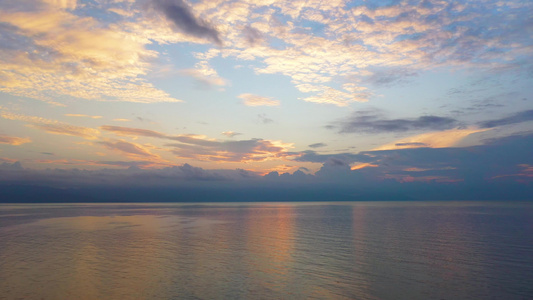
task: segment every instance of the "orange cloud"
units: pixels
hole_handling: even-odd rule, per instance
[[[49,133],[63,135],[76,136],[81,137],[87,139],[96,139],[99,135],[99,131],[95,129],[84,127],[72,125],[53,120],[48,119],[40,117],[23,115],[19,114],[15,114],[4,110],[0,110],[0,117],[11,120],[16,120],[25,122],[29,123],[29,126],[35,128],[45,131]]]
[[[353,171],[353,170],[357,170],[362,169],[368,167],[379,167],[378,165],[370,163],[360,163],[358,164],[352,165],[350,169]]]
[[[72,125],[61,123],[52,123],[48,124],[30,124],[29,126],[40,129],[52,134],[62,135],[75,136],[81,137],[87,139],[95,139],[99,136],[99,131],[91,128],[84,127]]]
[[[151,153],[146,146],[122,140],[110,140],[104,141],[97,142],[110,150],[118,152],[128,157],[133,159],[144,160],[160,160],[161,158],[157,155]]]
[[[93,116],[82,114],[65,114],[65,116],[72,117],[82,117],[86,118],[99,119],[103,117],[101,116]]]
[[[385,150],[405,149],[410,148],[419,148],[421,147],[438,148],[452,147],[471,134],[487,131],[488,129],[454,129],[450,130],[426,133],[401,139],[391,143],[373,149],[374,151]]]
[[[2,135],[0,135],[0,143],[4,144],[15,145],[20,145],[25,143],[29,143],[32,141],[28,138],[24,138],[12,136]]]
[[[108,131],[112,132],[118,135],[127,136],[142,136],[160,138],[167,138],[167,136],[166,135],[155,131],[143,129],[118,126],[105,125],[100,127],[101,130]]]

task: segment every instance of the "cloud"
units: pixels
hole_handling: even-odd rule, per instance
[[[429,145],[425,143],[419,142],[401,142],[399,143],[395,143],[395,146],[400,147],[408,147],[412,148],[417,147],[428,147]]]
[[[238,135],[242,135],[242,133],[235,132],[231,131],[224,131],[226,132],[222,132],[221,134],[231,138]]]
[[[71,4],[76,1],[48,2],[55,5],[24,5],[25,1],[6,0],[7,9],[0,11],[0,18],[3,22],[0,28],[0,91],[13,95],[33,98],[59,105],[66,99],[86,99],[102,101],[123,101],[149,103],[158,102],[180,102],[167,93],[156,88],[144,78],[149,69],[149,61],[157,57],[157,52],[146,49],[146,45],[152,42],[137,31],[133,31],[122,24],[109,24],[104,21],[105,17],[100,19],[85,15],[81,16],[73,11],[77,6]],[[109,12],[102,11],[103,16]]]
[[[31,141],[31,139],[27,138],[16,137],[14,136],[9,136],[0,134],[0,143],[3,144],[16,145],[14,146],[19,145],[32,142]]]
[[[240,169],[234,170],[207,170],[186,164],[156,169],[139,169],[150,162],[104,161],[94,163],[113,166],[130,167],[126,169],[119,169],[81,170],[75,169],[52,169],[36,170],[23,168],[19,162],[0,164],[0,185],[7,182],[14,183],[34,184],[45,186],[64,188],[81,187],[95,188],[108,187],[125,187],[129,189],[134,189],[140,187],[189,187],[196,182],[227,182],[247,180],[260,177],[256,173]]]
[[[275,159],[283,159],[290,156],[289,149],[293,147],[291,143],[284,143],[280,141],[273,141],[260,139],[256,139],[235,141],[211,141],[193,137],[178,139],[182,144],[172,144],[166,145],[173,147],[172,152],[181,158],[187,158],[207,161],[224,162],[258,162]]]
[[[44,0],[42,1],[53,7],[61,9],[67,9],[72,10],[76,9],[77,5],[77,0]]]
[[[295,161],[324,162],[323,168],[315,175],[327,178],[332,176],[341,181],[363,184],[390,179],[399,182],[410,182],[421,181],[429,183],[434,182],[463,182],[467,184],[476,184],[487,185],[491,182],[510,180],[516,182],[533,182],[526,166],[533,164],[533,158],[530,154],[530,150],[533,145],[533,135],[519,135],[487,141],[487,144],[460,148],[445,147],[441,148],[430,148],[426,147],[386,150],[378,150],[366,151],[355,154],[344,153],[323,155],[312,151],[304,151]]]
[[[259,30],[248,25],[243,28],[242,32],[244,36],[246,41],[249,45],[253,46],[263,40],[263,34]]]
[[[156,9],[164,14],[168,20],[172,22],[179,30],[187,34],[200,38],[205,38],[218,45],[223,44],[219,36],[219,32],[213,27],[204,21],[195,17],[189,6],[183,0],[156,0],[152,2]]]
[[[415,71],[403,68],[391,68],[386,70],[380,70],[369,73],[372,75],[368,75],[362,80],[366,83],[368,83],[378,87],[389,87],[396,84],[401,84],[407,82],[409,77],[413,77],[419,74]]]
[[[99,131],[91,128],[84,127],[66,124],[57,122],[59,123],[38,124],[38,123],[31,124],[30,126],[47,132],[53,134],[75,136],[81,137],[87,139],[95,139],[99,136]]]
[[[149,130],[116,126],[105,125],[99,129],[112,132],[118,135],[139,137],[140,136],[170,140],[178,143],[167,144],[166,147],[171,147],[170,151],[180,158],[194,159],[202,161],[227,162],[246,162],[253,161],[257,162],[275,159],[284,159],[291,155],[288,151],[294,144],[260,139],[220,141],[215,139],[211,139],[202,135],[185,134],[181,135],[168,135],[158,132]],[[106,144],[106,146],[121,150],[130,149],[132,153],[137,153],[137,155],[141,155],[138,149],[132,146],[122,143]],[[234,136],[236,133],[230,132]]]
[[[86,127],[72,125],[54,120],[50,120],[42,117],[30,116],[12,113],[5,110],[0,109],[0,117],[10,120],[16,120],[25,122],[30,124],[28,126],[38,129],[43,130],[49,133],[63,135],[76,136],[81,137],[87,139],[95,139],[99,137],[99,132],[98,130]]]
[[[485,121],[480,123],[480,127],[485,128],[492,128],[500,126],[515,124],[526,122],[533,121],[533,110],[526,110],[528,111],[519,112],[512,115],[508,117],[494,120]]]
[[[355,89],[353,87],[345,88],[348,92],[343,91],[323,85],[316,86],[308,85],[298,85],[297,87],[301,91],[312,91],[317,92],[315,95],[303,98],[302,99],[303,101],[324,104],[332,104],[343,107],[348,105],[352,102],[367,102],[369,98],[371,93],[367,91],[365,87],[357,87],[358,91],[354,91]]]
[[[132,121],[130,119],[120,118],[115,118],[117,119],[113,119],[113,121],[122,122],[128,122]]]
[[[324,154],[319,154],[318,152],[311,150],[308,150],[296,153],[290,153],[294,155],[294,161],[303,162],[324,163],[328,161],[338,164],[340,162],[344,165],[349,165],[354,162],[373,162],[374,160],[372,156],[365,153],[360,153],[356,154],[350,153]]]
[[[340,133],[366,132],[369,133],[394,132],[402,132],[414,130],[437,130],[450,129],[457,125],[457,121],[454,119],[446,117],[432,116],[423,116],[413,119],[389,119],[383,118],[379,113],[373,112],[362,111],[354,113],[349,117],[333,125],[332,128],[339,128]]]
[[[168,138],[166,135],[155,131],[143,129],[126,127],[118,126],[106,125],[104,125],[100,127],[101,130],[108,131],[112,132],[118,135],[127,136],[142,136],[160,138]]]
[[[245,93],[238,96],[241,100],[242,99],[244,104],[248,106],[279,106],[280,102],[277,100],[273,100],[272,98],[260,96],[252,94]]]
[[[300,0],[290,1],[200,1],[188,2],[181,0],[157,0],[149,2],[152,9],[146,9],[146,1],[128,2],[128,13],[117,9],[117,2],[105,1],[91,7],[99,17],[89,17],[80,10],[85,8],[74,1],[48,1],[47,5],[37,2],[29,8],[24,1],[8,0],[1,3],[8,8],[1,16],[0,69],[2,80],[1,90],[9,94],[36,98],[51,102],[60,102],[62,97],[69,97],[109,101],[158,102],[179,100],[158,89],[145,78],[151,71],[151,63],[161,55],[149,44],[198,43],[210,41],[220,46],[222,31],[225,37],[223,58],[252,61],[255,74],[278,74],[287,76],[302,93],[310,93],[299,98],[304,101],[344,106],[371,100],[372,91],[350,91],[339,87],[348,81],[358,85],[369,84],[379,87],[400,83],[407,78],[445,65],[458,69],[474,68],[494,72],[531,70],[530,2],[526,1],[485,2],[475,1],[451,3],[446,1],[411,3],[395,2],[381,7],[365,2],[347,4],[339,0],[320,3]],[[219,77],[206,77],[196,67],[185,72],[212,85],[221,85],[225,80]],[[309,21],[321,28],[310,28]],[[173,32],[167,23],[171,23],[177,31]],[[117,21],[116,11],[123,15]]]
[[[202,60],[195,64],[193,69],[189,69],[181,70],[180,73],[190,76],[197,80],[199,82],[209,87],[214,86],[224,86],[228,84],[228,81],[219,76],[216,70],[212,68],[209,64],[208,60],[218,55],[218,51],[211,51],[212,49],[205,53],[196,53],[194,56]]]
[[[267,117],[267,115],[263,113],[264,114],[258,114],[257,116],[262,124],[267,124],[272,123],[275,121]]]
[[[364,2],[348,5],[343,1],[333,1],[322,3],[296,0],[289,3],[282,1],[236,3],[222,2],[195,6],[199,12],[227,28],[227,35],[236,37],[228,40],[226,55],[249,61],[255,60],[259,63],[254,70],[258,74],[281,74],[290,77],[295,86],[311,85],[321,87],[309,92],[314,94],[300,99],[305,101],[345,106],[357,101],[368,101],[371,93],[355,95],[336,88],[347,80],[382,87],[400,83],[424,71],[448,65],[458,68],[480,68],[486,70],[494,70],[505,67],[517,70],[531,68],[520,64],[531,60],[530,41],[530,20],[528,12],[532,4],[518,1],[483,3],[472,1],[462,3],[430,2],[411,3],[395,2],[385,6],[377,6]],[[319,32],[309,29],[308,21],[320,24],[323,29]],[[254,43],[256,37],[262,37],[262,43]],[[250,26],[250,17],[254,21]]]
[[[100,201],[145,201],[157,191],[159,202],[167,192],[167,201],[179,201],[208,198],[237,201],[261,200],[266,201],[274,199],[286,201],[297,199],[330,200],[388,200],[392,199],[417,200],[530,200],[531,191],[533,158],[530,153],[533,146],[533,135],[520,135],[493,140],[483,145],[461,148],[420,148],[362,152],[357,154],[322,155],[309,151],[301,154],[300,159],[305,157],[324,162],[322,168],[314,175],[305,174],[301,170],[280,175],[275,170],[264,177],[257,173],[240,169],[232,170],[207,170],[186,164],[158,169],[139,169],[147,165],[143,162],[101,161],[97,163],[130,168],[122,169],[81,170],[77,169],[45,169],[35,170],[23,168],[20,163],[0,158],[0,183],[4,192],[23,186],[25,191],[33,191],[32,186],[46,186],[62,191],[75,192],[76,196],[68,199],[91,195]],[[110,148],[117,148],[136,155],[147,156],[139,149],[108,140]],[[246,142],[238,147],[244,150],[261,145],[262,141]],[[289,165],[278,166],[280,171],[295,169]],[[42,199],[42,193],[33,193],[30,199]],[[18,194],[21,201],[28,201],[28,194]]]
[[[65,116],[72,117],[81,117],[85,118],[100,119],[103,117],[101,116],[93,116],[82,114],[65,114]]]
[[[209,87],[214,86],[223,86],[227,84],[225,80],[217,75],[218,74],[211,75],[207,75],[203,70],[193,69],[186,69],[181,71],[181,73],[194,78],[195,79],[199,82]]]
[[[323,143],[316,143],[308,145],[308,147],[313,148],[318,148],[327,146],[327,144]]]
[[[129,142],[122,140],[110,140],[106,141],[102,141],[98,142],[98,143],[106,147],[107,149],[120,152],[128,157],[136,159],[143,159],[148,160],[159,159],[159,156],[153,154],[145,147],[141,145]]]
[[[478,129],[472,128],[470,129],[454,129],[442,131],[431,132],[404,138],[378,147],[372,150],[387,150],[411,148],[425,147],[436,148],[454,147],[463,139],[472,134],[487,131],[487,129]]]

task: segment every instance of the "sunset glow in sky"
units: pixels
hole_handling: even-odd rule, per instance
[[[88,182],[104,174],[122,182],[132,172],[141,172],[153,182],[174,182],[197,177],[198,172],[233,180],[291,174],[286,176],[336,182],[368,181],[423,182],[450,184],[477,179],[487,183],[508,179],[531,187],[533,169],[533,1],[400,1],[296,0],[292,1],[158,0],[5,0],[0,3],[0,180],[6,182],[62,182],[58,174],[85,170],[84,177],[75,179]],[[64,176],[67,183],[73,176]]]

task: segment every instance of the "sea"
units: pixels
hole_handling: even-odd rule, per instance
[[[0,204],[0,299],[507,299],[533,299],[533,202],[428,202],[346,202],[242,203],[159,203],[117,204]]]

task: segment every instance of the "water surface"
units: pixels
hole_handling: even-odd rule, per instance
[[[245,203],[221,204],[82,204],[0,205],[0,299],[533,299],[533,205],[528,203],[410,202],[345,202],[341,203]]]

